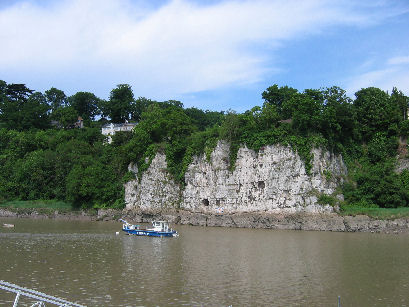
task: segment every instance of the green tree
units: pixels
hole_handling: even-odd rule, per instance
[[[391,100],[392,104],[395,104],[397,109],[399,118],[402,120],[407,120],[408,116],[409,98],[403,94],[403,92],[399,90],[395,87],[394,86],[391,95]]]
[[[32,93],[34,92],[22,84],[9,84],[0,96],[0,120],[7,129],[22,130],[33,129],[31,128],[44,129],[49,127],[49,121],[48,114],[49,107],[45,99],[44,95],[38,92]]]
[[[100,110],[99,107],[102,101],[92,93],[88,92],[77,92],[77,93],[69,97],[68,101],[70,106],[74,108],[79,116],[80,116],[85,120],[93,120],[96,115],[100,114]]]
[[[393,208],[407,206],[409,202],[409,194],[407,190],[403,188],[402,181],[399,175],[396,174],[393,170],[393,164],[390,159],[374,164],[362,162],[353,175],[356,184],[346,184],[343,190],[345,197],[345,199],[348,203],[363,206],[372,206],[389,208]]]
[[[232,110],[228,110],[226,114],[225,119],[220,129],[220,138],[230,142],[233,142],[238,140],[240,135],[240,120],[239,116],[236,112]]]
[[[170,106],[166,108],[161,108],[160,104],[153,104],[148,109],[148,111],[142,114],[142,119],[138,126],[148,132],[153,142],[158,143],[172,139],[183,138],[189,135],[195,130],[190,118],[184,113],[183,109],[174,106]]]
[[[394,124],[396,125],[399,121],[399,111],[396,104],[392,103],[388,94],[378,88],[370,87],[361,90],[355,93],[356,98],[353,103],[356,111],[358,124],[364,141],[368,141],[377,132],[387,132],[390,127]]]
[[[192,122],[198,129],[198,130],[202,131],[209,127],[211,127],[216,124],[221,124],[222,121],[224,117],[223,114],[225,112],[213,112],[208,110],[204,111],[196,108],[195,107],[191,107],[191,108],[184,109],[184,112],[189,116],[192,121]]]
[[[22,122],[23,129],[28,129],[32,128],[45,129],[50,127],[48,112],[49,111],[49,107],[43,94],[39,92],[35,92],[28,98],[27,102],[23,104],[22,109],[22,118],[23,124]]]
[[[159,105],[162,108],[175,107],[181,109],[183,109],[183,103],[177,100],[166,100],[168,101],[160,102]]]
[[[293,127],[297,130],[299,134],[304,135],[313,132],[319,131],[320,127],[320,123],[322,108],[323,103],[320,96],[308,91],[302,94],[294,95],[289,101],[293,109],[292,112],[293,123]]]
[[[103,104],[103,115],[110,118],[112,122],[117,123],[122,123],[130,119],[135,107],[134,104],[134,97],[131,86],[127,84],[119,84],[116,88],[111,91],[110,95],[110,99]]]
[[[28,88],[27,88],[25,84],[8,84],[6,88],[6,95],[11,101],[15,101],[19,100],[26,101],[34,91]]]
[[[223,111],[213,111],[207,110],[205,111],[206,119],[206,124],[205,128],[209,128],[214,126],[216,125],[220,126],[222,123],[224,119],[224,116],[225,112]],[[201,128],[199,127],[198,127],[199,129]]]
[[[371,139],[368,143],[367,148],[367,154],[370,162],[374,163],[378,163],[396,155],[397,151],[398,143],[396,137],[388,137],[385,132],[377,132]]]
[[[59,108],[66,106],[68,102],[68,98],[67,97],[63,91],[53,87],[43,93],[48,104],[50,105],[52,113],[56,112]]]
[[[262,108],[261,119],[260,125],[261,124],[262,125],[264,129],[268,129],[276,127],[280,119],[280,116],[275,105],[268,103],[264,103]]]
[[[87,166],[82,166],[79,164],[75,165],[70,172],[67,177],[66,183],[67,199],[73,202],[76,206],[80,206],[84,208],[101,207],[108,207],[113,205],[117,200],[120,197],[122,189],[120,181],[116,178],[114,173],[109,166],[105,165],[98,161],[93,160]]]
[[[132,111],[131,118],[132,120],[139,121],[141,118],[142,113],[146,111],[150,105],[151,105],[158,102],[154,101],[153,101],[144,97],[139,97],[139,98],[135,100],[135,102],[134,107]]]
[[[78,117],[78,114],[76,110],[71,106],[62,106],[58,108],[52,113],[52,118],[57,121],[58,121],[61,126],[65,128],[69,127],[70,126],[77,121]]]
[[[291,118],[292,114],[291,114],[286,110],[283,107],[285,103],[298,93],[296,89],[286,86],[280,88],[275,84],[269,87],[262,93],[262,97],[265,101],[267,103],[271,104],[275,106],[278,113],[282,119],[286,119]]]
[[[56,156],[55,152],[48,150],[38,150],[27,153],[24,158],[16,161],[14,165],[13,178],[10,180],[19,183],[19,193],[17,197],[24,200],[49,199],[54,199],[56,186],[59,184],[55,179],[55,170]]]
[[[323,109],[320,120],[321,132],[328,141],[331,150],[341,150],[341,145],[344,144],[351,143],[356,136],[356,115],[350,98],[346,96],[346,92],[340,88],[335,86],[323,90]]]

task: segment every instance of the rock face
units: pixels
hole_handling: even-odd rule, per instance
[[[147,171],[143,173],[140,183],[137,179],[129,181],[125,185],[125,198],[126,208],[129,209],[138,208],[142,210],[153,210],[178,207],[180,203],[180,187],[175,182],[167,171],[167,165],[165,155],[160,153],[157,153]],[[134,165],[130,165],[129,170],[137,174],[137,167]]]
[[[239,149],[234,171],[229,171],[229,144],[219,141],[208,162],[204,155],[194,158],[185,175],[185,187],[182,191],[166,171],[166,163],[164,155],[158,153],[148,169],[143,175],[140,183],[136,180],[129,182],[125,185],[125,199],[128,209],[159,209],[171,206],[194,212],[215,213],[265,212],[278,213],[311,212],[315,213],[332,211],[332,207],[319,205],[317,201],[317,196],[322,193],[333,194],[347,171],[341,157],[331,155],[318,149],[313,149],[313,156],[311,174],[307,174],[304,163],[296,153],[289,147],[279,145],[267,146],[257,153],[245,147]]]
[[[338,183],[335,179],[346,173],[346,169],[340,157],[333,157],[317,149],[313,151],[314,156],[311,175],[307,175],[304,163],[296,153],[289,147],[279,146],[266,146],[257,153],[245,147],[239,149],[234,171],[229,172],[229,144],[220,141],[211,156],[210,164],[202,157],[197,157],[189,167],[185,177],[186,187],[183,193],[183,208],[194,211],[213,212],[221,211],[226,212],[290,212],[303,211],[312,212],[331,211],[331,207],[317,205],[317,195],[321,193],[330,194],[334,193]]]

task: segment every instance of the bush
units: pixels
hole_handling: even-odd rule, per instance
[[[338,203],[338,199],[335,197],[331,195],[324,194],[320,194],[317,201],[318,201],[319,204],[326,205],[334,206]]]

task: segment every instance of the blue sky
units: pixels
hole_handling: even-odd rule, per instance
[[[43,92],[52,87],[61,88],[68,96],[80,91],[89,91],[105,99],[117,84],[126,83],[131,85],[135,95],[158,100],[176,99],[182,101],[186,107],[197,107],[203,109],[244,111],[262,103],[261,94],[267,87],[274,84],[291,86],[301,91],[307,88],[318,88],[336,85],[346,90],[351,97],[360,88],[374,86],[390,91],[394,85],[409,96],[409,0],[339,0],[302,0],[201,1],[175,0],[162,1],[138,0],[0,0],[0,79],[10,83],[26,83],[28,87]]]

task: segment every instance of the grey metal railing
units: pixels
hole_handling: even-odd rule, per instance
[[[0,289],[15,293],[16,295],[14,302],[13,307],[17,307],[20,297],[21,296],[25,296],[34,299],[35,303],[30,307],[40,306],[38,307],[45,306],[45,303],[49,303],[57,306],[74,307],[87,307],[76,303],[69,302],[69,301],[52,296],[30,289],[26,288],[7,282],[0,280]]]

